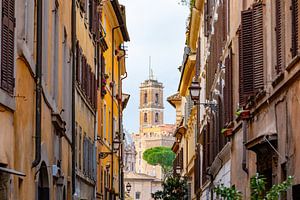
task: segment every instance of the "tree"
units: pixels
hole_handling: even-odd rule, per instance
[[[162,191],[158,191],[152,194],[152,197],[156,200],[185,200],[187,199],[188,189],[187,182],[186,178],[181,178],[178,176],[170,176],[166,178],[162,185],[163,186],[163,190]]]
[[[168,147],[154,147],[144,151],[143,155],[143,159],[149,164],[154,166],[159,165],[162,167],[163,173],[165,175],[169,172],[171,171],[173,164],[174,158],[175,160],[175,155],[173,151]]]

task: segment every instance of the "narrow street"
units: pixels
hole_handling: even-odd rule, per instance
[[[300,139],[300,70],[300,0],[71,0],[0,0],[1,19],[0,64],[0,200],[186,200],[300,200],[300,147],[296,144]]]

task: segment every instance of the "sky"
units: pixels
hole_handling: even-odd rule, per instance
[[[123,118],[124,128],[130,133],[136,133],[139,129],[139,87],[141,83],[149,77],[149,56],[151,56],[151,65],[156,79],[164,84],[164,104],[165,108],[164,115],[164,123],[175,123],[175,109],[166,101],[167,97],[177,92],[180,76],[180,72],[176,69],[181,65],[182,61],[185,40],[186,22],[189,11],[188,7],[179,4],[180,0],[118,0],[122,4],[126,6],[126,18],[127,26],[131,41],[125,44],[128,48],[127,54],[126,65],[128,76],[124,81],[123,86],[123,92],[131,95],[129,102],[124,112]]]

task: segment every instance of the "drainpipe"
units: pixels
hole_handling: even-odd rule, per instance
[[[112,134],[111,133],[112,141],[111,158],[111,167],[112,165],[111,172],[111,191],[114,191],[114,182],[113,184],[114,177],[113,179],[114,171],[114,151],[113,146],[114,137],[113,139],[114,127],[114,122],[113,124],[114,118],[114,90],[115,86],[114,79],[114,60],[115,48],[115,44],[114,31],[119,28],[123,26],[124,25],[118,25],[120,26],[113,27],[112,30],[112,56],[112,81],[110,86],[111,86],[112,95],[111,100],[112,101],[111,106],[112,113],[111,118],[112,122],[111,126]]]
[[[119,101],[118,105],[119,123],[119,128],[118,126],[119,131],[120,141],[123,141],[124,137],[123,139],[122,121],[121,107],[122,99],[122,92],[121,81],[124,79],[121,79],[120,71],[121,67],[121,61],[123,57],[125,60],[126,53],[124,49],[121,50],[125,53],[123,55],[118,57],[118,77],[119,81],[118,88],[118,94],[120,95],[121,101]],[[124,199],[123,188],[123,166],[122,168],[121,163],[123,160],[123,142],[121,146],[121,143],[120,146],[119,169],[119,190],[120,196],[122,200]],[[126,71],[126,75],[127,77],[127,73]]]
[[[42,1],[37,1],[37,41],[36,48],[37,52],[36,75],[36,125],[35,146],[35,159],[32,163],[32,168],[36,167],[40,162],[41,160],[41,93],[42,87],[41,89],[42,69],[42,29],[43,24],[42,22],[43,18],[43,14],[42,7],[43,9]]]
[[[247,121],[245,120],[244,119],[242,124],[243,134],[243,153],[242,157],[243,155],[242,162],[242,168],[248,175],[248,171],[246,159],[246,147],[245,145],[247,141]]]
[[[76,69],[76,57],[77,55],[75,54],[76,50],[76,4],[76,0],[72,0],[71,19],[71,26],[72,54],[72,147],[71,145],[72,151],[72,195],[74,196],[76,192],[76,170],[75,166],[76,162],[76,144],[75,125],[75,87],[76,73],[75,75]]]

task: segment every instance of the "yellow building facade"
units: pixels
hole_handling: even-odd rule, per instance
[[[51,0],[43,2],[39,1],[24,1],[1,1],[1,9],[2,15],[1,24],[1,53],[0,121],[0,199],[71,199],[72,192],[71,165],[71,146],[72,142],[71,121],[71,45],[71,1],[57,1]]]
[[[100,89],[98,92],[98,120],[97,134],[98,141],[97,174],[97,199],[121,199],[124,195],[122,182],[123,178],[123,166],[122,162],[123,138],[122,112],[126,105],[130,95],[123,94],[122,89],[122,80],[127,77],[125,63],[126,51],[123,43],[129,41],[129,37],[126,26],[125,7],[121,5],[115,0],[113,1],[102,1],[102,7],[101,22],[103,26],[104,35],[102,41],[102,47],[99,78],[100,84]]]

